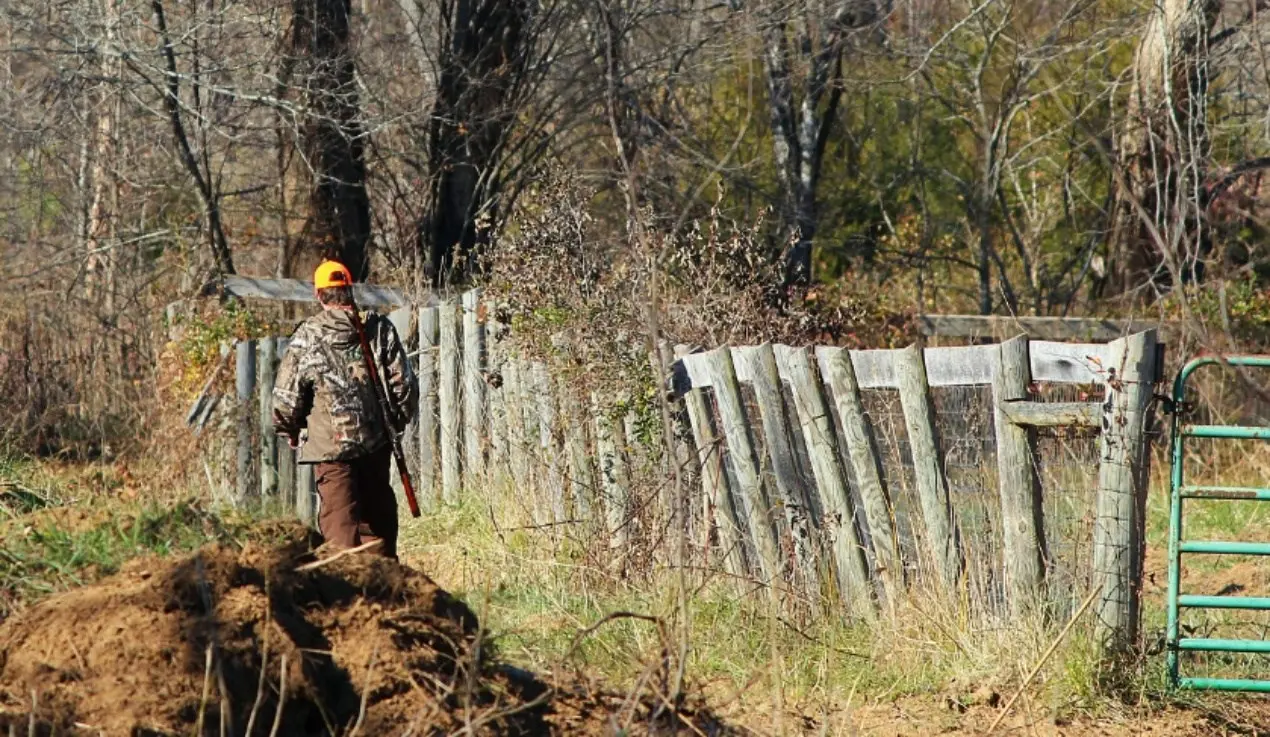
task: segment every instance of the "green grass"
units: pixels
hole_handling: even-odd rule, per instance
[[[144,495],[122,496],[117,493],[123,486],[110,467],[68,467],[20,458],[0,457],[0,619],[35,598],[89,582],[117,571],[129,559],[152,555],[165,556],[191,551],[207,543],[239,541],[251,536],[260,515],[206,507],[195,498],[175,496],[162,502]]]

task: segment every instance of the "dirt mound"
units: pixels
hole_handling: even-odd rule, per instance
[[[669,710],[650,698],[636,699],[548,681],[497,663],[472,611],[421,573],[388,561],[354,554],[312,567],[311,540],[297,527],[286,544],[272,548],[211,546],[182,561],[142,561],[97,584],[49,598],[0,625],[0,729],[15,721],[25,730],[29,714],[35,713],[42,734],[173,735],[268,735],[277,721],[279,735],[522,734],[602,734],[626,728],[626,734],[733,733],[707,714],[682,706]]]

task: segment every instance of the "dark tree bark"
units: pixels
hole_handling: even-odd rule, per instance
[[[528,8],[524,0],[447,0],[441,9],[439,71],[437,94],[429,124],[429,202],[419,244],[425,255],[425,276],[434,285],[463,281],[476,269],[481,248],[488,243],[489,231],[479,226],[484,217],[492,222],[500,185],[499,163],[516,108],[513,99],[522,80],[527,52],[525,34]]]
[[[291,46],[297,83],[303,86],[305,105],[301,149],[312,177],[308,214],[301,239],[302,247],[312,249],[324,257],[337,258],[349,267],[357,281],[368,276],[371,220],[366,184],[365,146],[355,79],[355,66],[349,47],[350,25],[350,0],[293,0],[293,26]]]

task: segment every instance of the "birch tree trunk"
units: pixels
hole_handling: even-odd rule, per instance
[[[1203,185],[1210,140],[1206,124],[1206,98],[1208,86],[1208,38],[1224,4],[1222,0],[1158,0],[1135,54],[1133,81],[1125,119],[1116,139],[1117,157],[1116,198],[1109,238],[1109,277],[1113,291],[1128,292],[1154,280],[1173,283],[1198,276],[1198,260],[1205,249],[1200,221],[1204,207]]]

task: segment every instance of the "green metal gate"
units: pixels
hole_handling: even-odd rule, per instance
[[[1181,559],[1184,554],[1227,555],[1270,555],[1270,542],[1235,542],[1183,540],[1183,504],[1188,500],[1222,499],[1229,500],[1270,501],[1270,488],[1210,486],[1186,486],[1183,477],[1183,446],[1186,438],[1241,439],[1270,440],[1270,426],[1182,425],[1185,382],[1198,369],[1207,365],[1226,365],[1243,367],[1270,368],[1270,356],[1213,356],[1193,359],[1177,374],[1172,391],[1173,413],[1171,449],[1172,454],[1167,613],[1167,654],[1169,675],[1174,687],[1199,690],[1270,692],[1270,680],[1183,677],[1180,673],[1180,659],[1183,652],[1225,652],[1270,654],[1270,641],[1205,638],[1184,638],[1179,636],[1179,611],[1187,608],[1270,611],[1270,597],[1212,596],[1181,594],[1180,589]]]

